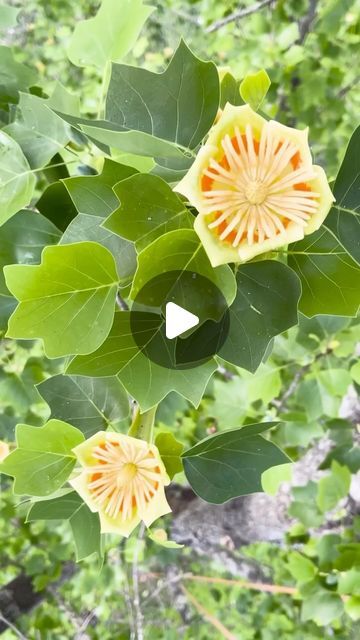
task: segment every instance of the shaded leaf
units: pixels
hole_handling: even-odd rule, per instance
[[[299,279],[294,272],[282,263],[274,261],[262,261],[255,263],[240,266],[236,274],[237,286],[237,293],[234,301],[230,308],[230,329],[229,334],[223,346],[219,352],[219,356],[231,363],[242,367],[250,371],[254,372],[260,364],[273,337],[298,323],[297,306],[301,291]]]
[[[64,495],[59,497],[47,500],[35,502],[31,507],[27,516],[27,521],[30,522],[40,520],[68,520],[70,524],[74,538],[76,550],[76,558],[78,562],[95,553],[102,557],[100,525],[99,517],[97,513],[92,513],[76,492],[69,492]]]
[[[82,432],[87,438],[101,430],[116,429],[118,423],[129,415],[129,402],[128,397],[121,383],[116,377],[98,378],[92,378],[76,376],[57,375],[46,380],[37,387],[41,395],[51,408],[51,417],[70,422]]]
[[[267,469],[274,466],[287,463],[289,459],[277,446],[261,437],[260,434],[279,423],[262,423],[249,425],[241,428],[228,430],[205,439],[183,453],[182,457],[186,476],[195,493],[208,502],[220,504],[239,496],[262,491],[261,480],[262,473]]]
[[[209,379],[218,366],[213,359],[201,366],[183,371],[170,370],[155,364],[140,352],[135,342],[130,326],[130,312],[123,311],[115,314],[114,323],[109,336],[98,350],[86,356],[76,356],[68,366],[67,373],[94,377],[99,376],[109,376],[118,374],[121,381],[127,390],[139,403],[143,412],[158,403],[172,391],[176,391],[185,397],[197,407],[200,401]]]
[[[336,237],[353,259],[360,263],[360,198],[359,194],[360,186],[360,167],[359,158],[360,136],[360,125],[355,131],[352,136],[346,151],[345,156],[334,185],[333,190],[336,201],[326,219],[324,224]]]

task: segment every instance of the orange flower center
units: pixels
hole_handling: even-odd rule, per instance
[[[250,204],[261,204],[265,199],[267,195],[268,191],[267,187],[259,180],[255,180],[249,182],[245,188],[244,193],[246,198]]]
[[[208,217],[208,226],[217,236],[219,240],[237,247],[241,243],[252,245],[256,242],[260,244],[267,240],[283,234],[286,244],[286,229],[291,224],[304,228],[318,208],[317,198],[321,195],[313,191],[307,182],[316,178],[316,174],[311,166],[303,165],[299,148],[290,140],[280,140],[278,132],[272,127],[271,123],[265,123],[258,141],[255,136],[250,125],[246,126],[245,133],[240,133],[239,128],[235,127],[234,136],[225,135],[221,142],[222,155],[220,159],[211,158],[208,166],[201,177],[201,187],[204,199],[202,210]]]

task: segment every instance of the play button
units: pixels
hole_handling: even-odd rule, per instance
[[[176,304],[177,303],[170,302],[166,304],[166,313],[165,317],[166,325],[166,338],[173,339],[183,334],[199,324],[199,317]]]
[[[175,370],[182,370],[198,366],[210,360],[222,347],[228,335],[230,322],[227,302],[221,291],[211,280],[196,272],[190,271],[171,271],[159,275],[144,284],[134,298],[130,315],[130,324],[132,336],[137,346],[148,359],[164,368]]]

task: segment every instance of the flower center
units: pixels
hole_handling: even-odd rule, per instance
[[[246,198],[250,204],[262,204],[268,194],[268,189],[266,185],[259,180],[253,180],[248,183],[245,187],[244,194]]]
[[[131,482],[132,479],[136,476],[137,472],[137,465],[133,463],[129,462],[130,463],[125,463],[122,467],[118,475],[117,480],[117,487],[126,485]]]

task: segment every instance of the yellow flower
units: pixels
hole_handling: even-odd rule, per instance
[[[199,212],[194,225],[213,266],[230,262],[244,262],[258,255],[278,248],[301,239],[319,228],[326,216],[334,199],[322,168],[313,164],[308,142],[308,130],[297,130],[273,121],[267,121],[247,105],[237,107],[227,104],[219,120],[213,127],[206,142],[199,152],[192,166],[175,190],[182,193]]]
[[[10,451],[9,445],[5,442],[4,441],[0,441],[0,462],[1,462],[6,458]]]
[[[99,512],[102,533],[119,533],[127,537],[142,520],[148,528],[158,518],[171,511],[165,496],[164,487],[170,482],[156,446],[139,439],[117,433],[107,432],[99,432],[73,450],[83,468],[80,474],[69,482],[93,512]]]

